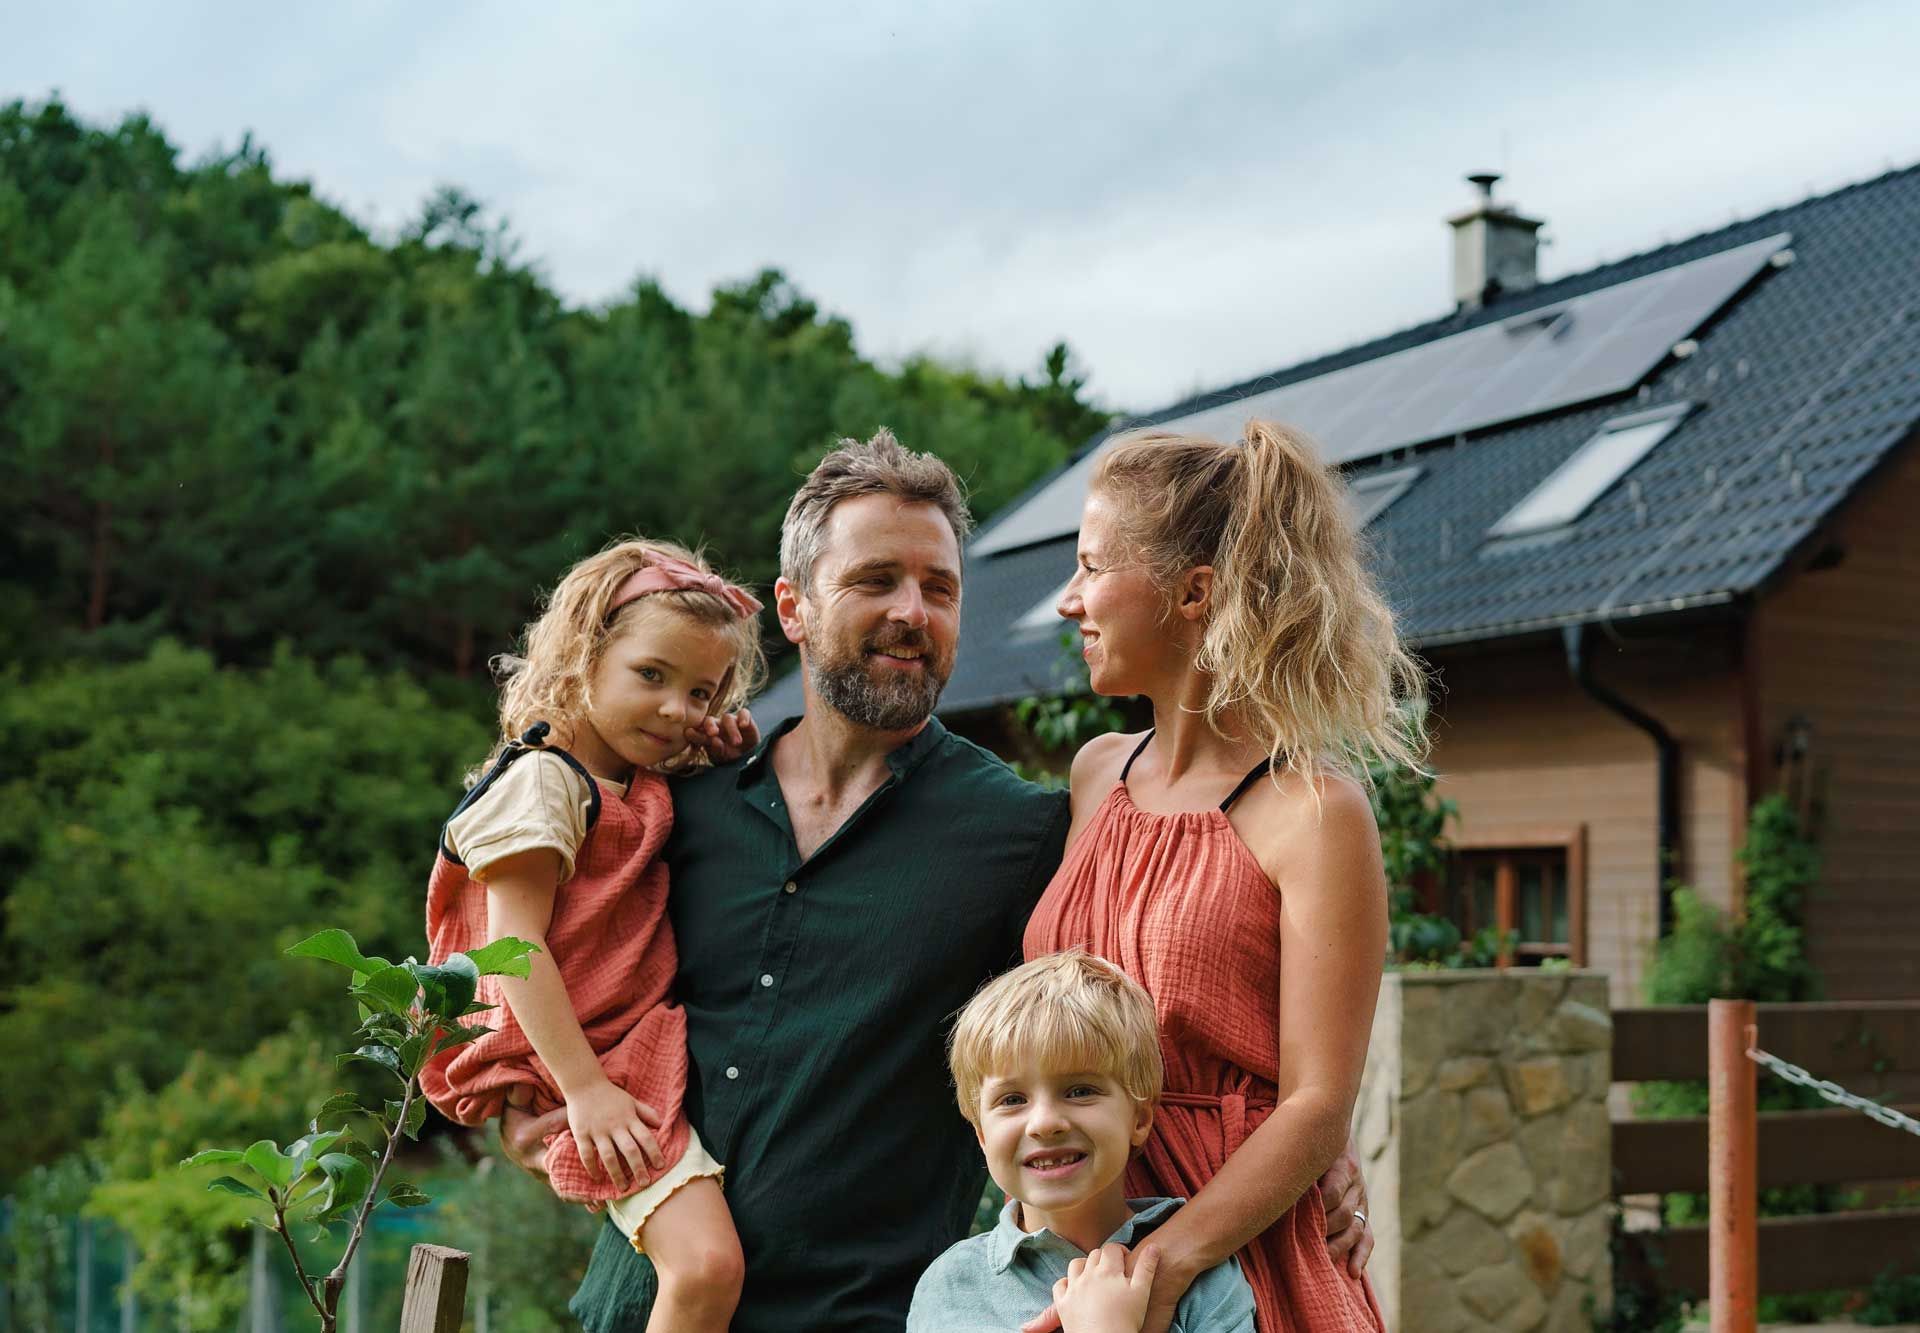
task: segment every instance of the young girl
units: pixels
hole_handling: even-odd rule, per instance
[[[548,1140],[547,1167],[556,1194],[609,1211],[617,1226],[655,1263],[660,1287],[648,1330],[725,1330],[739,1298],[744,1261],[719,1185],[722,1171],[680,1112],[687,1079],[686,1021],[669,994],[678,959],[666,911],[667,875],[658,855],[673,821],[664,769],[700,762],[687,751],[696,731],[746,698],[764,669],[756,620],[760,604],[684,549],[664,542],[625,540],[568,571],[527,635],[525,659],[510,661],[500,703],[502,740],[496,758],[449,819],[428,891],[427,930],[434,962],[508,935],[536,944],[527,979],[485,978],[478,998],[501,1007],[484,1018],[496,1031],[435,1057],[421,1077],[433,1105],[458,1122],[475,1126],[500,1113],[509,1099],[543,1113],[565,1105],[568,1128]]]

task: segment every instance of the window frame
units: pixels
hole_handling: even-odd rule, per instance
[[[1527,957],[1565,956],[1574,968],[1589,966],[1586,824],[1566,825],[1527,825],[1478,827],[1448,839],[1448,852],[1478,854],[1560,852],[1566,860],[1568,939],[1565,955],[1522,941],[1518,952]],[[1517,877],[1511,860],[1496,867],[1496,923],[1503,932],[1518,929]],[[1498,965],[1504,967],[1512,965],[1513,956],[1503,948]]]

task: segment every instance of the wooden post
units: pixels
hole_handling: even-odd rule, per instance
[[[1496,966],[1504,969],[1512,964],[1510,933],[1516,929],[1518,919],[1516,867],[1511,857],[1503,855],[1497,863],[1495,877],[1496,920],[1501,939]]]
[[[469,1255],[450,1248],[427,1244],[416,1244],[411,1251],[400,1323],[400,1333],[459,1333],[463,1322],[464,1304],[469,1268]]]
[[[1753,1333],[1757,1326],[1757,1066],[1745,1055],[1756,1023],[1753,1001],[1715,999],[1709,1003],[1709,1286],[1711,1333]]]

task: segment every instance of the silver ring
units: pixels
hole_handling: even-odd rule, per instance
[[[1355,1220],[1364,1226],[1367,1224],[1367,1216],[1363,1209],[1356,1208],[1353,1215]]]

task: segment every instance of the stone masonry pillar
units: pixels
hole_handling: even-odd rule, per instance
[[[1382,989],[1354,1123],[1378,1245],[1369,1268],[1392,1333],[1440,1333],[1491,1327],[1521,1333],[1585,1330],[1610,1309],[1612,1276],[1608,1251],[1611,1171],[1608,1109],[1612,1028],[1604,973],[1518,969],[1388,973]]]

